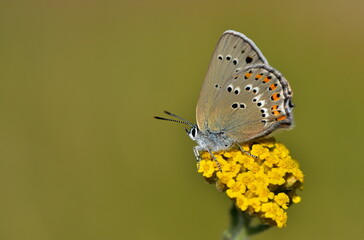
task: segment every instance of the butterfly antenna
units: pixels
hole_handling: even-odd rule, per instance
[[[189,122],[181,121],[183,120],[170,119],[157,116],[154,116],[155,120],[156,119],[162,120],[175,122],[185,124],[191,126]]]
[[[193,126],[195,125],[193,124],[189,121],[175,114],[171,113],[167,111],[164,111],[165,114],[166,112],[166,114],[179,119],[185,122],[186,123],[188,123],[188,125]]]

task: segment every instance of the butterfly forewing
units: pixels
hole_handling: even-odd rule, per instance
[[[233,75],[238,73],[250,65],[259,64],[268,64],[268,62],[260,51],[251,40],[242,34],[234,31],[226,31],[221,37],[213,54],[200,94],[196,109],[196,117],[198,126],[202,132],[211,127],[210,124],[215,125],[220,122],[219,115],[211,109],[217,107],[217,105],[222,104],[219,99],[225,96],[219,97],[219,95],[224,94],[227,86]]]

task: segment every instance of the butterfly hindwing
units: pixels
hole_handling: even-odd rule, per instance
[[[224,132],[228,137],[236,142],[244,142],[249,140],[267,135],[277,128],[289,127],[293,124],[292,106],[292,92],[287,81],[278,71],[267,65],[258,64],[251,66],[232,76],[222,89],[223,94],[218,95],[211,110],[209,125],[210,130],[214,132]]]

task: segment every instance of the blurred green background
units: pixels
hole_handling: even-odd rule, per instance
[[[230,203],[226,196],[204,182],[201,175],[197,173],[192,148],[194,144],[186,135],[182,125],[153,120],[153,116],[167,109],[195,122],[195,106],[201,85],[214,48],[221,34],[228,29],[233,29],[244,33],[256,43],[271,64],[285,75],[294,90],[296,128],[291,131],[282,131],[275,136],[288,146],[294,158],[298,159],[306,176],[305,189],[301,194],[302,202],[289,209],[288,227],[283,229],[271,229],[253,239],[364,239],[363,216],[363,136],[362,119],[364,77],[362,73],[364,49],[364,2],[359,0],[287,1],[173,1],[169,0],[149,1],[11,1],[1,0],[0,8],[0,240],[117,239],[218,239],[229,224],[228,210]]]

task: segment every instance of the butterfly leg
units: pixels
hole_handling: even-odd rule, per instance
[[[220,171],[222,171],[220,164],[216,158],[208,148],[207,150],[217,165]]]
[[[198,163],[199,163],[201,159],[200,154],[200,150],[201,150],[199,146],[195,146],[193,149],[193,151]]]
[[[200,153],[201,147],[199,146],[195,146],[193,149],[193,151],[197,161],[197,171],[200,167],[200,163],[201,159]]]
[[[247,151],[244,150],[240,145],[241,144],[236,143],[240,150],[242,152],[247,155],[257,159],[258,157],[254,155],[253,155]]]
[[[200,167],[201,156],[200,155],[200,151],[205,150],[207,149],[204,149],[199,146],[195,146],[193,149],[195,157],[196,157],[197,161],[197,169],[201,168]],[[220,164],[212,153],[208,148],[207,150],[213,159],[216,163],[220,171],[221,171],[221,167]]]

